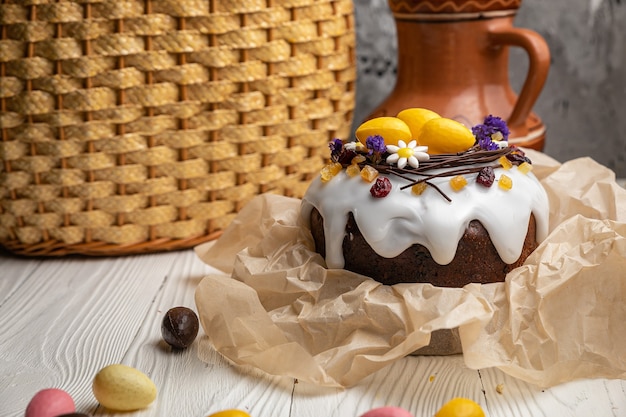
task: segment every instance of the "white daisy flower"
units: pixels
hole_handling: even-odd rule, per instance
[[[397,163],[398,168],[404,168],[407,164],[414,168],[418,168],[420,161],[425,161],[429,160],[429,154],[427,153],[428,147],[426,146],[417,146],[417,142],[414,140],[407,144],[402,140],[398,140],[398,146],[392,145],[387,145],[387,150],[390,154],[385,161],[389,164]]]

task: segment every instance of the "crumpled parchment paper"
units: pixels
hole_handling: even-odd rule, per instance
[[[588,158],[577,159],[561,164],[541,153],[528,150],[536,174],[544,185],[550,200],[550,234],[523,266],[509,273],[504,283],[467,285],[463,288],[440,288],[427,284],[404,284],[384,286],[369,278],[343,270],[327,270],[321,257],[313,251],[312,237],[299,218],[300,200],[274,195],[260,195],[247,204],[219,239],[196,247],[200,259],[224,273],[206,276],[198,286],[195,297],[201,323],[212,347],[236,364],[249,365],[273,375],[287,376],[325,386],[350,386],[394,361],[428,345],[432,331],[458,328],[466,365],[472,369],[497,367],[508,374],[543,387],[579,378],[626,378],[626,191],[617,184],[613,172]]]

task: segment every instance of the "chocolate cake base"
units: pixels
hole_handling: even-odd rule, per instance
[[[531,214],[528,230],[521,255],[515,263],[507,264],[501,259],[486,230],[478,220],[471,221],[459,243],[456,254],[452,262],[446,265],[440,265],[433,260],[427,248],[417,244],[412,246],[394,258],[385,258],[377,254],[363,237],[351,212],[346,227],[346,235],[343,242],[343,252],[346,270],[368,276],[385,285],[391,285],[401,283],[428,283],[442,287],[462,287],[469,283],[485,283],[502,282],[509,271],[521,265],[537,246],[535,218]],[[322,215],[314,208],[311,214],[311,231],[314,239],[316,251],[325,257],[325,240]]]
[[[410,355],[423,356],[438,356],[458,354],[462,354],[462,346],[458,329],[457,327],[452,329],[444,329],[436,330],[431,333],[431,339],[429,345],[423,347],[415,351]]]

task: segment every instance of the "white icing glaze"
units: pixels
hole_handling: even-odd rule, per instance
[[[377,254],[389,258],[395,257],[414,244],[420,244],[426,247],[435,261],[443,266],[454,259],[458,243],[471,220],[479,220],[487,231],[502,260],[510,265],[520,257],[531,213],[535,215],[537,230],[537,241],[541,242],[548,235],[548,199],[544,189],[532,173],[524,174],[515,166],[509,170],[495,169],[496,182],[489,188],[476,183],[476,174],[465,175],[469,183],[457,193],[449,185],[450,176],[430,180],[452,199],[450,203],[430,185],[421,196],[414,195],[410,188],[400,189],[409,182],[393,175],[388,176],[393,186],[389,195],[383,198],[373,198],[370,193],[371,183],[366,182],[359,176],[351,178],[343,170],[329,182],[323,183],[319,177],[314,180],[303,198],[302,215],[308,224],[313,206],[317,208],[324,220],[324,230],[326,242],[326,263],[329,268],[344,268],[342,247],[348,215],[351,211],[364,238]],[[503,173],[513,180],[513,188],[505,191],[498,186],[497,181]]]

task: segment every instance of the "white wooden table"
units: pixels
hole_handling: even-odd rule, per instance
[[[191,249],[177,252],[109,258],[83,258],[27,259],[0,252],[0,416],[23,416],[26,405],[37,391],[51,387],[60,388],[73,395],[78,411],[96,416],[112,415],[99,406],[91,391],[92,379],[99,369],[113,363],[122,363],[140,369],[151,377],[159,389],[157,400],[147,409],[122,415],[133,416],[202,417],[223,409],[240,408],[257,417],[357,417],[371,408],[386,405],[402,406],[418,417],[432,417],[443,403],[456,396],[467,397],[479,402],[489,417],[590,416],[626,416],[626,380],[582,380],[543,390],[514,379],[495,369],[473,370],[466,368],[461,357],[407,357],[369,377],[356,386],[344,390],[317,387],[290,379],[266,376],[255,370],[233,367],[213,350],[199,358],[199,352],[206,352],[207,338],[201,328],[198,338],[190,348],[181,352],[172,352],[162,340],[160,326],[164,313],[171,307],[183,305],[195,310],[194,289],[210,268],[199,260]],[[503,389],[500,394],[495,389],[500,383]]]

